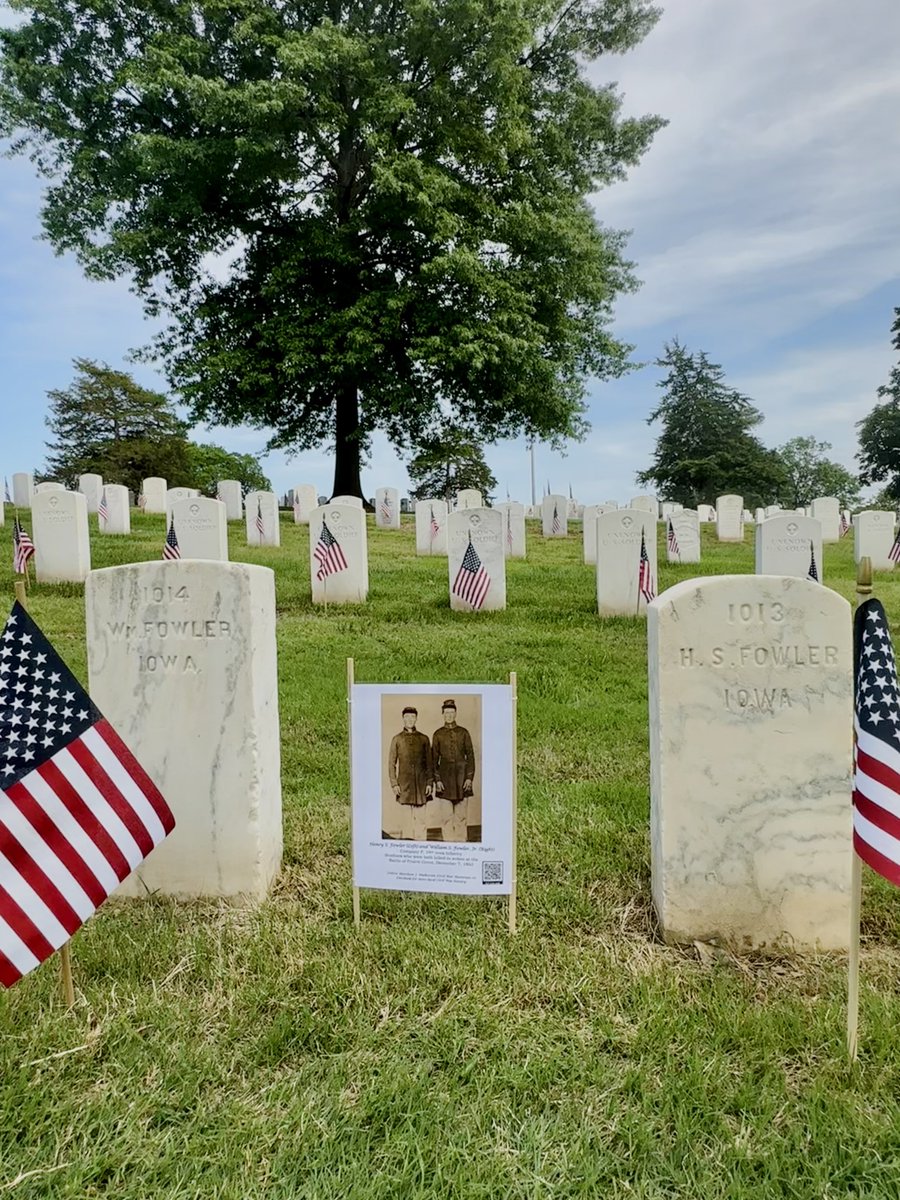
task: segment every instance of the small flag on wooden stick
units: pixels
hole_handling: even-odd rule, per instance
[[[104,486],[98,508],[98,519],[103,522],[104,526],[107,523],[109,514],[106,489]]]
[[[639,565],[638,586],[639,593],[649,604],[655,597],[652,574],[648,554],[646,547],[645,534],[642,527],[642,535]]]
[[[35,547],[28,533],[24,530],[17,515],[14,520],[13,533],[13,567],[15,572],[19,574],[26,574],[28,561],[34,556]]]
[[[667,533],[667,545],[669,553],[674,557],[680,558],[680,550],[679,545],[672,520],[669,518]]]
[[[174,525],[174,515],[170,520],[170,524],[164,544],[162,555],[163,560],[176,560],[181,558],[181,553],[179,544]]]
[[[814,544],[812,538],[810,541],[810,561],[807,578],[812,581],[819,583],[819,576],[816,562]]]

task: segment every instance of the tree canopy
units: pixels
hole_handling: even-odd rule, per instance
[[[832,447],[830,443],[817,441],[814,436],[792,438],[776,451],[785,467],[786,481],[779,498],[786,507],[795,508],[808,506],[814,498],[825,496],[835,496],[840,500],[842,508],[857,509],[860,504],[860,482],[858,477],[840,464],[826,458],[824,453]]]
[[[863,484],[884,483],[883,494],[895,502],[900,500],[900,363],[892,368],[888,383],[879,387],[877,395],[883,400],[858,424],[860,477]],[[900,352],[900,308],[895,308],[892,329],[894,347]]]
[[[256,458],[251,455],[230,452],[215,444],[199,444],[190,442],[188,446],[188,469],[189,481],[186,485],[200,490],[203,495],[216,497],[218,481],[225,479],[239,480],[244,495],[254,490],[271,491],[271,483],[264,473]]]
[[[727,384],[722,366],[712,362],[704,351],[690,352],[676,339],[666,345],[657,365],[667,370],[659,384],[664,396],[648,419],[648,423],[661,422],[652,465],[636,477],[641,485],[654,484],[661,498],[695,508],[699,503],[714,504],[717,496],[729,493],[741,494],[749,507],[766,505],[781,497],[787,474],[778,453],[765,447],[750,431],[762,421],[762,415],[749,399]]]
[[[24,21],[0,33],[0,125],[50,180],[42,216],[45,231],[56,250],[72,250],[93,277],[128,275],[150,314],[167,314],[167,329],[155,347],[196,420],[269,428],[272,444],[302,450],[332,439],[336,448],[335,491],[360,495],[359,464],[372,432],[381,427],[399,448],[419,445],[447,413],[481,442],[519,433],[556,443],[584,431],[583,378],[615,376],[626,368],[629,349],[609,333],[615,296],[635,285],[621,235],[600,225],[587,198],[637,163],[662,122],[656,117],[625,118],[614,85],[593,84],[587,72],[595,59],[634,47],[658,16],[647,0],[183,0],[10,0]]]
[[[498,483],[484,459],[482,450],[465,431],[451,427],[446,427],[428,438],[408,465],[407,471],[413,486],[410,493],[413,499],[442,498],[450,504],[461,489],[475,488],[487,502]]]

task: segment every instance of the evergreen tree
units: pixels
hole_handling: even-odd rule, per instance
[[[884,483],[883,495],[893,500],[895,506],[900,499],[900,363],[892,368],[888,383],[879,387],[877,395],[882,399],[863,420],[858,423],[860,448],[857,456],[860,463],[860,479],[863,484]],[[900,308],[895,308],[892,329],[894,347],[900,352]]]

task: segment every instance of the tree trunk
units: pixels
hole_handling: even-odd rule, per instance
[[[362,492],[360,476],[359,406],[357,389],[355,383],[345,383],[339,388],[336,401],[335,440],[335,469],[332,495],[346,495],[359,497],[368,511],[372,511]]]

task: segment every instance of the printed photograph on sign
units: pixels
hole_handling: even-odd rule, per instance
[[[382,780],[381,801],[383,838],[397,840],[451,842],[481,842],[481,696],[448,694],[442,697],[415,692],[407,695],[384,695],[381,702]]]

